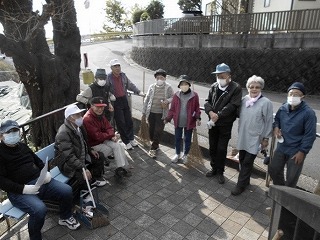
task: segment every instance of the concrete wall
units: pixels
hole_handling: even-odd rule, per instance
[[[192,35],[168,35],[146,36],[138,36],[133,38],[133,46],[138,47],[155,47],[174,48],[178,47],[189,48],[218,48],[222,47],[227,48],[256,48],[263,49],[267,48],[276,49],[293,49],[297,48],[306,49],[320,48],[320,32],[316,33],[301,33],[257,34],[220,34],[212,35],[214,34]]]
[[[310,1],[293,0],[292,0],[293,2],[292,10],[309,9],[313,9],[320,8],[320,0]]]

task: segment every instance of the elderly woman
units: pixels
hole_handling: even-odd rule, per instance
[[[238,145],[239,153],[240,171],[236,187],[230,192],[234,195],[238,195],[242,193],[249,184],[254,161],[261,145],[261,148],[266,148],[268,145],[268,138],[272,135],[273,107],[271,101],[267,98],[263,96],[261,92],[264,87],[264,80],[258,76],[254,75],[247,80],[246,87],[248,91],[248,95],[244,96],[242,99],[239,123]]]

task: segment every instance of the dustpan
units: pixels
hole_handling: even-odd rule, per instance
[[[108,209],[102,204],[99,201],[98,193],[98,189],[95,187],[91,188],[87,177],[85,173],[85,169],[83,167],[83,174],[85,177],[86,182],[88,190],[81,190],[80,193],[80,206],[77,206],[76,217],[82,222],[90,229],[93,229],[104,226],[111,224],[107,216],[109,213]],[[88,195],[91,197],[90,201],[91,207],[90,212],[87,211],[88,203],[85,203],[84,198],[84,197]]]

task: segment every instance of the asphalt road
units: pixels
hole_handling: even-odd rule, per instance
[[[111,59],[117,58],[121,63],[122,71],[126,73],[130,80],[134,82],[139,89],[146,92],[150,84],[154,82],[153,71],[141,67],[133,62],[130,58],[130,52],[132,45],[132,40],[125,40],[121,41],[114,41],[102,43],[85,45],[81,47],[81,53],[88,53],[89,66],[94,72],[98,68],[106,68],[107,72],[111,69],[108,64]],[[308,155],[304,165],[303,171],[302,173],[315,179],[320,179],[320,138],[317,138],[312,149]],[[263,92],[263,95],[267,97],[272,101],[274,112],[276,112],[282,103],[286,101],[286,93]],[[310,97],[306,97],[306,101],[315,111],[318,119],[317,128],[317,132],[320,133],[320,96],[312,96]],[[202,85],[195,84],[194,89],[199,95],[201,107],[203,106],[205,98],[207,97],[209,89],[209,85]],[[132,96],[133,108],[140,110],[142,109],[142,98],[137,96]],[[236,146],[237,140],[237,134],[238,124],[236,120],[233,129],[233,134],[229,144],[232,146]],[[198,129],[198,134],[204,136],[208,135],[205,125],[206,121],[206,117],[203,113],[202,118],[202,125]],[[168,76],[166,81],[173,85],[174,90],[178,90],[177,85],[178,82],[175,77]],[[83,89],[87,86],[81,83],[81,89]],[[243,94],[247,93],[244,88]],[[82,61],[82,69],[84,65]],[[182,71],[181,74],[185,74]],[[145,81],[143,80],[145,75]]]

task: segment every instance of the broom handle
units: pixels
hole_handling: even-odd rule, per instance
[[[143,71],[143,93],[145,93],[145,71]],[[144,104],[144,98],[145,98],[144,96],[142,101]]]
[[[93,207],[96,208],[95,200],[94,199],[91,189],[88,179],[86,174],[86,170],[83,168],[82,167],[84,178],[85,176],[86,183],[91,197],[93,202]]]

